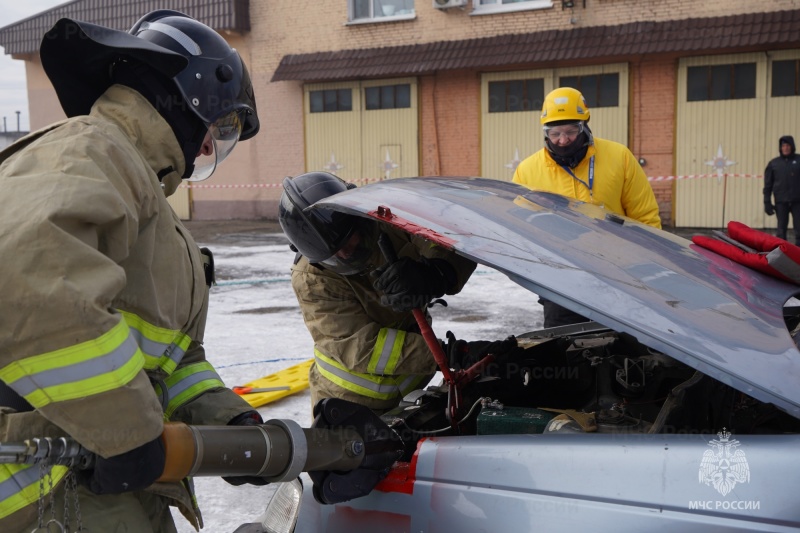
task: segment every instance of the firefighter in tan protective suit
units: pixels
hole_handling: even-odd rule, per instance
[[[14,442],[36,437],[70,436],[99,456],[93,469],[77,474],[63,466],[0,464],[0,531],[30,531],[48,522],[63,522],[67,512],[69,531],[176,531],[169,506],[176,506],[197,529],[203,525],[189,478],[180,484],[153,483],[162,473],[166,454],[159,438],[165,421],[218,425],[259,423],[260,415],[224,385],[205,355],[202,345],[213,266],[209,254],[203,254],[166,201],[183,179],[207,178],[238,141],[255,136],[259,126],[251,84],[241,57],[215,31],[181,13],[163,10],[144,15],[128,33],[67,19],[60,19],[43,39],[40,58],[69,119],[28,135],[0,153],[0,249],[4,256],[0,285],[6,302],[0,324],[0,442]],[[260,478],[231,478],[230,483],[264,483]]]
[[[292,284],[307,327],[314,341],[314,359],[309,376],[313,404],[327,397],[341,398],[369,407],[379,413],[395,407],[405,394],[426,385],[437,369],[434,359],[420,332],[411,310],[425,307],[433,299],[460,291],[476,267],[475,263],[419,237],[410,235],[384,224],[358,217],[308,207],[315,202],[353,187],[335,176],[324,172],[313,172],[284,180],[284,191],[281,198],[279,221],[298,256],[292,269]],[[476,340],[472,354],[467,347],[459,359],[476,360],[477,352],[498,353],[499,344]],[[388,262],[377,244],[380,233],[387,234],[397,255],[397,261]],[[506,350],[516,346],[515,342],[502,344]]]

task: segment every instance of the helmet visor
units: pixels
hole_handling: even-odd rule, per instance
[[[242,132],[246,112],[243,108],[222,116],[209,126],[207,135],[195,160],[194,174],[186,181],[203,181],[212,175],[216,168],[232,151],[240,137]]]
[[[371,243],[369,227],[365,225],[359,225],[358,229],[352,233],[345,243],[335,254],[324,260],[319,262],[323,267],[344,276],[359,274],[368,268],[373,251],[370,245]]]

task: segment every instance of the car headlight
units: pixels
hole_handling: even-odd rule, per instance
[[[293,533],[296,524],[299,512],[303,488],[302,482],[298,479],[291,480],[293,481],[281,483],[275,492],[267,507],[265,512],[260,518],[261,524],[267,533]]]
[[[242,524],[233,533],[292,533],[295,528],[299,511],[303,486],[299,477],[289,482],[279,483],[277,488],[269,502],[264,513],[251,523]]]

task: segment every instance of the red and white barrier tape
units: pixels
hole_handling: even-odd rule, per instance
[[[273,188],[282,187],[282,184],[278,183],[237,184],[200,184],[184,183],[179,187],[194,189],[236,189],[259,188]],[[737,177],[762,179],[764,175],[726,173],[720,176],[716,174],[681,175],[677,176],[649,176],[647,181],[654,182],[704,178]],[[380,181],[384,181],[384,179],[361,179],[359,180],[350,180],[350,182],[361,184]]]
[[[732,177],[757,178],[763,178],[763,175],[743,174],[725,173],[721,175],[715,174],[682,175],[678,176],[649,176],[647,180],[653,182],[662,181],[679,180],[686,179],[709,178]]]

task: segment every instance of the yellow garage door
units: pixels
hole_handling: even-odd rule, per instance
[[[355,183],[400,177],[411,177],[419,175],[418,143],[418,106],[417,83],[415,78],[338,83],[310,84],[305,86],[305,109],[306,171],[326,170]]]
[[[519,162],[544,146],[543,136],[539,119],[544,96],[554,88],[562,86],[576,87],[584,94],[591,113],[590,124],[595,135],[628,145],[628,64],[611,64],[590,67],[487,73],[482,76],[481,91],[481,176],[510,181]]]
[[[676,180],[675,199],[675,225],[679,227],[722,228],[732,219],[754,227],[761,227],[763,223],[762,180],[756,177],[762,175],[766,162],[765,144],[767,105],[767,60],[765,54],[737,54],[683,59],[679,62],[676,137],[676,172],[680,179]]]

